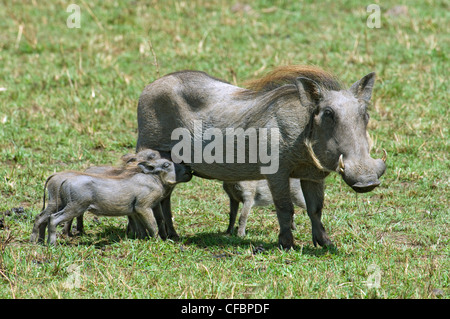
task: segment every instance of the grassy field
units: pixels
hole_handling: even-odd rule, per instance
[[[4,0],[0,12],[0,298],[449,298],[449,106],[448,95],[450,12],[448,1],[384,1],[380,4],[381,27],[369,28],[366,7],[372,2],[350,1],[217,1],[12,1]],[[249,219],[246,238],[224,235],[228,222],[228,201],[219,181],[196,179],[177,188],[173,197],[174,223],[182,239],[178,242],[155,239],[141,240],[126,237],[126,218],[96,218],[88,214],[85,219],[86,234],[67,239],[59,238],[56,247],[31,244],[29,238],[33,223],[42,206],[43,182],[55,171],[83,169],[91,165],[117,164],[121,155],[134,151],[137,134],[136,108],[138,98],[145,85],[166,73],[186,69],[202,70],[235,84],[262,75],[273,67],[288,64],[314,64],[331,71],[349,85],[371,71],[378,72],[371,109],[370,133],[374,141],[372,157],[381,157],[383,147],[388,153],[388,167],[380,187],[370,193],[357,195],[335,174],[328,177],[323,222],[336,247],[330,250],[312,246],[309,217],[296,208],[295,250],[283,251],[277,248],[278,225],[273,207],[254,209]],[[77,22],[66,9],[72,2],[80,7],[80,28],[69,28],[66,21]]]

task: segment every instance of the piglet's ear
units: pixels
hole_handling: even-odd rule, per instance
[[[128,153],[130,154],[126,154],[121,157],[121,160],[125,163],[127,164],[133,162],[137,161],[137,158],[135,154]]]
[[[355,83],[350,87],[350,91],[357,99],[361,99],[366,101],[370,101],[375,80],[376,76],[375,72],[373,72],[368,74]]]
[[[140,162],[138,165],[138,166],[142,171],[142,172],[146,174],[150,174],[154,172],[155,168],[155,167],[147,162]]]

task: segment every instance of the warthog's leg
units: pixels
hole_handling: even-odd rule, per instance
[[[72,232],[71,231],[73,219],[70,220],[64,224],[63,230],[62,233],[63,234],[66,236],[71,236],[69,237],[73,236]]]
[[[291,249],[294,245],[294,240],[291,229],[294,211],[292,200],[290,196],[289,176],[288,171],[284,173],[280,171],[276,174],[266,176],[273,199],[277,214],[277,216],[280,228],[279,239],[279,245],[285,249]]]
[[[166,210],[161,209],[162,203],[157,204],[153,209],[154,211],[154,215],[157,221],[158,227],[158,232],[162,239],[167,239],[167,237],[176,240],[179,238],[173,226],[172,219],[172,215],[170,209],[170,200],[164,204],[166,204]],[[147,227],[138,214],[137,215],[129,216],[129,222],[127,228],[127,233],[138,238],[145,238],[148,234],[146,229]],[[167,231],[170,235],[168,236]]]
[[[153,236],[151,230],[149,230],[143,218],[140,214],[136,214],[132,216],[129,216],[129,227],[127,228],[127,232],[132,236],[139,239],[145,239],[149,237],[149,236]]]
[[[295,219],[294,221],[294,216],[293,214],[291,226],[291,230],[294,230],[292,231],[296,230]],[[295,215],[295,212],[294,213]]]
[[[129,222],[127,228],[127,232],[129,236],[140,239],[145,239],[149,237],[149,236],[153,236],[149,230],[147,225],[144,221],[141,215],[137,214],[131,216],[129,216]]]
[[[234,200],[230,195],[230,209],[229,224],[228,228],[226,232],[227,234],[231,234],[233,231],[234,226],[239,207],[239,201]]]
[[[324,198],[324,181],[316,182],[301,180],[301,184],[307,208],[307,211],[311,221],[312,229],[312,237],[314,245],[317,246],[318,243],[321,246],[331,246],[332,243],[327,234],[321,222],[321,218]]]
[[[171,206],[171,201],[170,203],[171,198],[172,190],[168,196],[167,196],[160,202],[165,223],[167,231],[167,235],[169,239],[176,240],[174,241],[179,240],[179,236],[176,231],[173,224]]]
[[[50,216],[48,226],[48,244],[53,246],[56,242],[56,226],[61,223],[66,222],[72,219],[81,215],[86,211],[88,207],[87,207],[73,203],[74,204],[69,204],[61,210]]]
[[[154,216],[153,210],[151,208],[143,207],[135,207],[135,209],[138,219],[146,229],[146,233],[151,237],[155,237],[156,236],[158,231],[158,227],[157,222]]]
[[[73,219],[65,223],[62,233],[67,236],[73,236],[72,232],[71,231],[73,220]],[[81,234],[84,232],[83,215],[82,213],[82,215],[77,217],[77,227],[76,225],[77,231],[80,235]]]
[[[158,227],[158,231],[160,236],[163,240],[167,239],[167,235],[166,228],[165,220],[163,214],[160,203],[159,203],[153,207],[153,211]]]
[[[145,236],[145,229],[138,215],[130,215],[128,217],[127,234],[130,236],[137,238],[144,238]]]
[[[252,195],[251,198],[246,198],[246,196],[244,196],[244,201],[239,220],[239,225],[237,235],[240,237],[244,237],[246,233],[245,230],[246,230],[246,226],[249,214],[254,204],[254,200]]]
[[[54,213],[56,212],[56,205],[53,203],[49,203],[47,207],[38,215],[36,216],[35,221],[30,239],[31,242],[37,242],[35,241],[43,242],[45,237],[45,229],[47,226],[49,217]]]
[[[296,192],[293,195],[291,192],[291,195],[294,205],[306,210],[306,206],[304,196],[300,185],[300,189]],[[296,227],[294,219],[293,218],[292,229],[292,230],[296,230]],[[292,188],[292,185],[291,186]],[[292,192],[292,189],[291,190]]]
[[[83,215],[85,214],[83,214],[77,217],[77,229],[78,233],[82,234],[83,232],[84,234],[84,228]]]

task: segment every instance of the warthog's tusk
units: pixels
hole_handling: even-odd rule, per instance
[[[338,167],[339,171],[343,174],[344,174],[345,164],[344,166],[343,155],[342,153],[339,158]]]
[[[387,153],[385,149],[383,149],[383,154],[384,152],[382,159],[383,162],[385,163],[387,159]]]

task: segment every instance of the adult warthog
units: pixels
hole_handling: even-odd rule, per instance
[[[285,248],[292,247],[294,243],[291,227],[294,210],[289,191],[289,177],[300,178],[308,213],[312,224],[313,243],[323,246],[332,244],[321,222],[321,218],[324,196],[324,179],[335,170],[351,188],[358,192],[369,192],[380,184],[379,177],[384,173],[386,156],[381,159],[373,159],[369,154],[369,144],[366,131],[369,118],[367,110],[376,74],[370,73],[355,83],[348,89],[344,89],[334,76],[316,67],[304,66],[286,66],[277,68],[266,76],[249,84],[249,89],[243,89],[197,71],[182,71],[167,75],[148,85],[140,96],[138,107],[138,133],[137,150],[148,148],[158,150],[163,157],[171,157],[178,162],[180,155],[197,176],[224,181],[235,181],[267,179],[274,202],[280,227],[279,244]],[[257,142],[258,150],[267,149],[267,141],[274,141],[274,136],[277,148],[272,148],[272,159],[278,164],[275,172],[267,172],[267,159],[255,158],[254,137]],[[169,236],[177,236],[171,221],[170,200],[169,195],[162,203]],[[180,148],[180,127],[191,134],[191,148]],[[229,128],[240,128],[241,132],[234,135],[230,149]],[[244,143],[244,160],[238,156]],[[198,154],[199,150],[209,154],[207,158]],[[215,154],[211,148],[213,134]],[[193,153],[190,161],[185,158]],[[173,147],[179,152],[174,154]],[[252,132],[257,131],[256,137]]]

